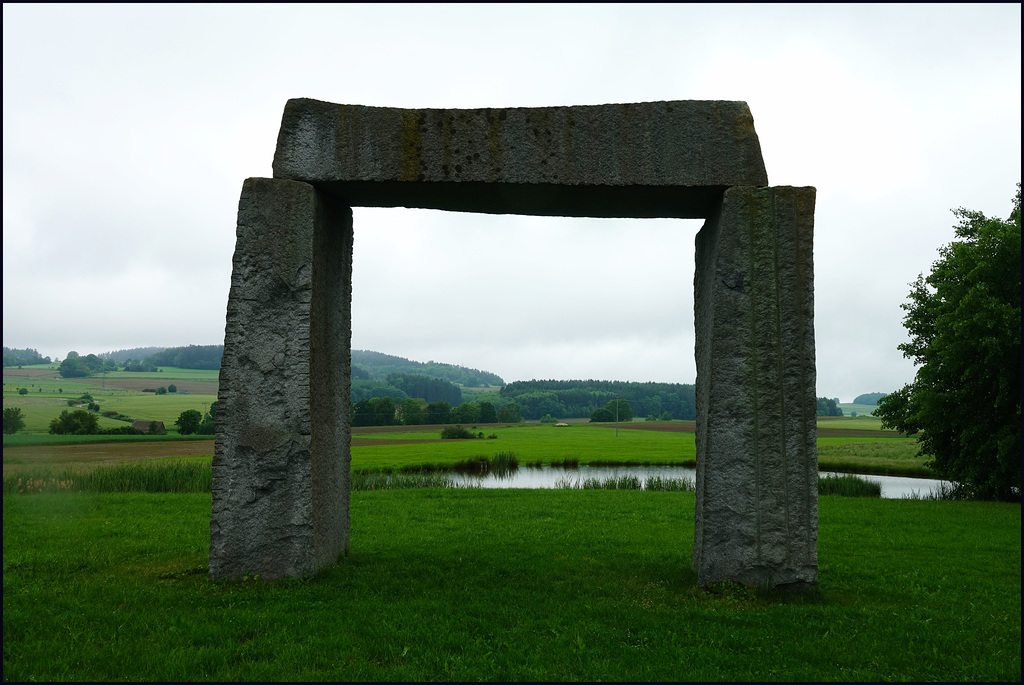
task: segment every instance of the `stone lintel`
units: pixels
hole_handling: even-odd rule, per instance
[[[349,452],[349,366],[352,221],[350,208],[334,205],[309,184],[287,180],[246,179],[241,193],[220,380],[213,476],[213,506],[211,522],[210,573],[212,577],[237,577],[255,573],[266,579],[307,575],[336,561],[348,546]]]
[[[693,566],[701,586],[727,580],[750,584],[796,588],[813,586],[817,580],[817,483],[815,361],[813,314],[813,216],[816,189],[788,187],[764,188],[738,187],[727,190],[719,212],[709,218],[696,238],[695,308],[697,431],[697,486]]]
[[[292,99],[286,104],[274,162],[274,177],[307,181],[324,189],[349,206],[403,206],[489,213],[610,217],[705,217],[717,207],[725,188],[737,185],[763,186],[768,182],[752,117],[746,103],[731,101],[677,101],[559,107],[487,109],[406,109],[333,104],[309,99]]]

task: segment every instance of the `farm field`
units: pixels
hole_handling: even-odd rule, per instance
[[[213,454],[213,441],[189,436],[188,444],[162,444],[102,436],[48,436],[49,422],[68,407],[67,401],[89,391],[103,411],[113,411],[145,421],[163,421],[169,432],[164,440],[179,441],[173,423],[184,410],[193,409],[204,413],[216,398],[218,372],[168,368],[155,373],[111,372],[105,378],[59,379],[54,368],[43,366],[4,369],[3,406],[21,406],[26,420],[26,430],[14,436],[4,436],[4,473],[25,465],[86,465],[92,458],[105,463],[133,459],[145,460]],[[353,468],[359,470],[393,470],[423,465],[444,465],[501,451],[513,451],[521,463],[575,460],[582,464],[655,464],[692,465],[695,460],[694,421],[653,422],[639,421],[620,424],[617,438],[614,425],[573,422],[566,428],[549,424],[483,425],[472,429],[485,434],[484,440],[439,441],[440,426],[380,427],[358,428],[353,431]],[[823,469],[890,475],[933,476],[916,454],[916,441],[891,431],[883,431],[877,417],[818,418],[819,465]],[[175,383],[179,393],[159,395],[141,390]],[[121,421],[100,417],[100,427],[109,428],[126,425]],[[21,386],[29,390],[25,396],[16,392]]]
[[[840,403],[837,405],[843,412],[845,417],[851,417],[855,412],[856,418],[865,417],[870,417],[878,405],[874,405],[851,403]]]
[[[513,452],[522,464],[539,461],[548,464],[576,459],[581,464],[630,464],[693,465],[696,453],[692,422],[640,423],[616,433],[614,427],[592,424],[574,424],[561,428],[549,424],[479,425],[476,432],[498,436],[493,439],[439,440],[441,426],[355,428],[352,443],[353,470],[387,471],[431,465],[443,466],[478,457],[493,457],[498,451]],[[185,438],[159,441],[144,435],[112,442],[104,436],[72,436],[77,444],[53,444],[64,436],[20,435],[5,437],[3,468],[6,474],[30,468],[70,465],[83,468],[87,464],[213,455],[213,440]],[[823,470],[840,470],[887,475],[913,475],[928,477],[933,475],[916,455],[916,440],[902,437],[876,437],[868,430],[863,437],[818,437],[819,465]]]
[[[20,369],[7,367],[3,371],[3,407],[16,406],[22,408],[26,423],[25,433],[47,433],[49,422],[69,407],[67,402],[89,392],[100,407],[100,412],[115,411],[139,420],[164,422],[165,427],[173,430],[174,422],[183,411],[193,409],[204,413],[216,398],[219,372],[166,367],[162,372],[149,373],[112,372],[103,377],[72,379],[62,379],[49,366],[38,365]],[[121,421],[100,416],[99,421],[100,428],[116,428],[126,424]],[[174,383],[178,392],[160,395],[142,390],[164,387]],[[19,387],[30,391],[25,395],[18,394]],[[5,437],[5,447],[9,444]]]
[[[207,576],[210,504],[209,494],[16,495],[4,497],[4,680],[261,681],[304,680],[382,681],[475,680],[748,681],[1020,681],[1020,506],[1002,503],[932,502],[824,497],[819,502],[819,588],[810,594],[790,596],[727,584],[702,591],[690,570],[694,500],[692,493],[590,490],[438,490],[354,491],[350,554],[317,577],[265,583],[252,578],[214,582]]]

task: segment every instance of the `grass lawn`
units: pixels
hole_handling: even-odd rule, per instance
[[[728,585],[709,593],[698,588],[689,566],[693,529],[693,494],[630,491],[439,490],[357,491],[352,496],[352,548],[347,559],[314,578],[265,583],[253,580],[211,581],[207,574],[211,497],[206,494],[15,495],[3,497],[4,680],[463,680],[737,680],[866,680],[1020,681],[1020,506],[1012,504],[820,498],[819,591],[792,597]]]

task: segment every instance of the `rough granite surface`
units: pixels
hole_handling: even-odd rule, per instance
[[[696,239],[695,305],[697,433],[697,464],[695,537],[692,560],[701,586],[726,580],[750,584],[797,588],[813,586],[817,580],[817,479],[813,265],[814,188],[762,188],[738,187],[727,190],[720,211],[706,222]]]
[[[717,206],[724,188],[737,185],[767,185],[768,181],[753,118],[746,103],[731,101],[675,101],[558,107],[487,109],[407,109],[334,104],[310,99],[292,99],[286,104],[274,161],[274,177],[307,181],[331,192],[348,206],[405,206],[479,212],[569,216],[626,217],[704,217]]]
[[[306,183],[269,179],[247,179],[241,193],[221,370],[213,474],[213,505],[211,523],[210,576],[239,577],[248,574],[270,579],[307,575],[336,561],[348,546],[349,454],[348,387],[352,232],[351,209],[333,205]]]

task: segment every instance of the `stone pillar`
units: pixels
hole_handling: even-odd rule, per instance
[[[727,580],[748,584],[798,589],[812,587],[817,581],[817,484],[815,354],[813,319],[813,238],[814,188],[738,186],[726,189],[720,209],[708,219],[696,239],[695,305],[697,433],[697,475],[695,532],[692,562],[700,586]]]
[[[349,416],[350,374],[352,226],[352,209],[332,202],[309,184],[294,181],[250,178],[244,182],[240,200],[218,401],[216,444],[213,465],[213,502],[211,523],[210,576],[237,577],[255,573],[266,579],[308,575],[336,561],[349,545],[350,440]]]

